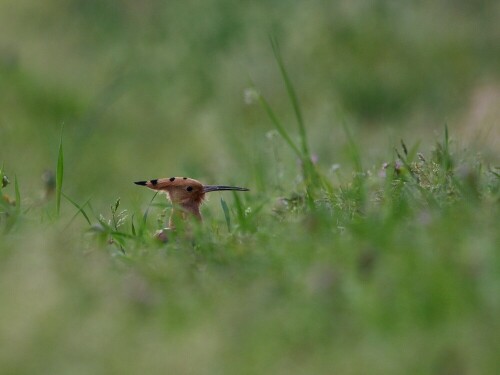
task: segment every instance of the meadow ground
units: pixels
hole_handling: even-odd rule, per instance
[[[175,3],[78,0],[8,1],[0,3],[0,372],[4,374],[165,374],[495,374],[500,372],[500,192],[499,115],[500,8],[496,2],[411,2],[402,6],[391,2],[258,1],[234,3],[221,0],[190,1]],[[207,183],[249,187],[251,192],[213,192],[202,209],[204,223],[170,233],[167,244],[153,239],[154,232],[164,227],[172,206],[163,196],[132,184],[135,180],[185,175]]]

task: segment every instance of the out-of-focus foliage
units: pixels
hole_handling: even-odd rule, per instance
[[[498,154],[500,106],[500,1],[376,1],[80,0],[1,0],[0,15],[0,370],[7,374],[356,374],[468,374],[499,373],[500,291]],[[248,187],[251,191],[239,194],[214,193],[202,209],[205,222],[189,230],[163,231],[169,242],[160,244],[152,235],[164,226],[171,208],[163,197],[131,183],[136,180],[185,175],[209,184],[228,184]],[[285,85],[274,54],[278,50],[295,91]]]
[[[346,121],[360,126],[389,125],[435,128],[462,114],[476,86],[498,83],[500,53],[499,6],[497,2],[413,1],[402,3],[391,1],[246,1],[236,2],[216,0],[171,2],[148,0],[143,1],[49,0],[42,2],[5,0],[0,5],[0,81],[1,89],[0,146],[3,161],[17,170],[23,165],[22,179],[40,173],[53,161],[56,140],[63,122],[74,181],[83,174],[88,178],[72,188],[81,193],[104,179],[120,184],[134,171],[141,169],[148,175],[179,170],[213,178],[222,167],[237,173],[237,169],[250,167],[245,162],[262,142],[270,124],[257,106],[248,106],[243,99],[244,91],[253,81],[287,122],[289,105],[268,42],[269,35],[275,35],[281,46],[284,58],[299,90],[314,149],[329,163],[334,161],[330,151],[343,140],[339,125]],[[205,160],[209,166],[199,167]]]

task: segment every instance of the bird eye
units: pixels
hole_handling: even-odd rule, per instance
[[[191,192],[193,189],[193,187],[191,186],[189,186],[185,189],[189,192]]]

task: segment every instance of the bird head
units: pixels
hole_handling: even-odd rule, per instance
[[[174,205],[178,205],[182,207],[190,209],[194,208],[198,209],[199,205],[203,202],[206,193],[217,191],[247,191],[250,189],[223,185],[204,185],[197,180],[185,177],[169,177],[171,178],[166,178],[135,182],[135,184],[148,187],[153,190],[162,191],[166,192],[169,198]]]

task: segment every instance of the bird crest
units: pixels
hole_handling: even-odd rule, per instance
[[[204,185],[197,180],[185,177],[171,177],[169,178],[162,178],[135,182],[136,185],[144,186],[157,191],[165,192],[172,203],[173,207],[169,222],[170,229],[175,226],[174,219],[179,216],[184,220],[189,214],[200,220],[202,219],[200,211],[200,207],[203,202],[206,193],[218,191],[250,191],[246,188],[223,185]]]

